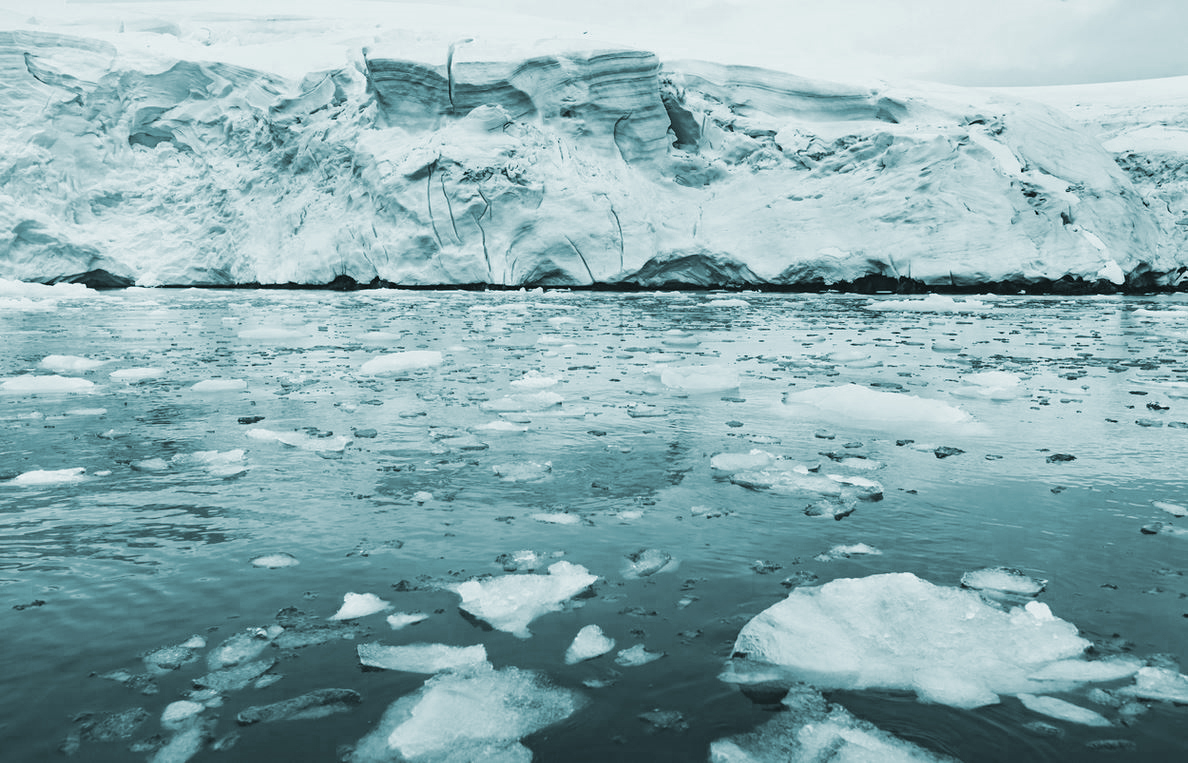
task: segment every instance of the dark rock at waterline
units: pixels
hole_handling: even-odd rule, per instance
[[[1050,463],[1067,462],[1076,460],[1076,456],[1070,454],[1060,453],[1056,453],[1046,457],[1046,462]]]
[[[1163,529],[1163,522],[1154,522],[1149,524],[1143,525],[1140,529],[1141,534],[1156,535]]]
[[[238,417],[237,422],[242,425],[250,425],[264,420],[266,416],[258,415],[252,415],[250,416],[246,416]]]
[[[781,581],[781,585],[789,589],[795,588],[801,585],[809,584],[817,582],[820,578],[814,573],[802,570],[794,573],[785,578]]]
[[[248,707],[238,713],[237,721],[240,725],[287,720],[301,720],[317,718],[334,713],[347,711],[352,706],[360,704],[362,700],[361,695],[354,690],[329,688],[316,690],[300,696],[267,705]]]
[[[11,608],[18,611],[22,611],[29,608],[33,608],[45,606],[48,602],[38,599],[36,599],[31,602],[22,604],[15,605]]]
[[[948,457],[961,454],[965,452],[964,450],[958,448],[947,446],[940,446],[933,450],[934,455],[939,459],[947,458]]]

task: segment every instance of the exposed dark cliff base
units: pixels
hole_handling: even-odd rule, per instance
[[[784,293],[927,294],[1012,294],[1080,296],[1087,295],[1138,295],[1188,292],[1188,269],[1175,274],[1173,286],[1158,284],[1169,274],[1147,273],[1119,285],[1103,279],[1087,280],[1065,275],[1059,280],[1043,279],[1032,281],[999,281],[980,283],[927,284],[915,279],[870,275],[851,281],[826,284],[823,280],[789,284],[690,283],[679,281],[643,284],[634,282],[604,283],[585,285],[532,284],[524,287],[477,283],[465,284],[416,285],[398,284],[376,278],[363,284],[348,276],[338,276],[328,284],[189,284],[165,285],[161,288],[262,289],[353,291],[378,289],[495,291],[520,291],[526,288],[561,289],[571,291],[612,292],[633,293],[655,291],[750,291],[766,293]],[[76,283],[92,283],[82,280],[60,279]],[[120,288],[120,286],[92,286],[92,288]]]

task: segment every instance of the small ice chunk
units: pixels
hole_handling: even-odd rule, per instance
[[[678,367],[667,366],[661,371],[661,381],[666,387],[694,392],[711,392],[737,389],[740,384],[738,370],[732,367],[721,365],[702,365],[698,366]]]
[[[1044,590],[1047,581],[1033,578],[1014,568],[999,567],[981,569],[965,573],[961,579],[961,585],[966,588],[981,590],[991,594],[995,593],[1010,594],[1022,596],[1035,596]]]
[[[259,656],[284,629],[275,625],[270,628],[250,628],[231,636],[207,655],[207,664],[210,669],[214,670],[242,664]]]
[[[1188,677],[1172,669],[1159,667],[1143,667],[1137,673],[1134,685],[1118,689],[1116,693],[1137,698],[1168,701],[1188,705]]]
[[[59,373],[83,373],[94,369],[109,361],[95,360],[83,357],[68,355],[49,355],[42,359],[39,364],[42,368]]]
[[[810,407],[826,413],[867,421],[893,423],[957,424],[971,422],[973,418],[965,411],[941,401],[922,398],[909,394],[876,390],[854,384],[831,387],[821,387],[785,394],[784,406],[794,412],[798,408]]]
[[[527,390],[538,390],[553,386],[558,383],[557,379],[546,376],[534,370],[530,370],[521,378],[511,381],[510,385],[518,389]]]
[[[389,615],[385,620],[393,630],[399,630],[411,625],[421,622],[428,619],[430,615],[423,613],[412,613],[399,612]]]
[[[237,691],[245,688],[276,665],[277,660],[273,658],[253,661],[213,671],[192,681],[197,689],[210,689],[222,692]]]
[[[278,442],[286,446],[308,451],[321,452],[341,452],[352,442],[351,438],[340,436],[315,437],[299,432],[282,432],[260,428],[254,428],[244,433],[248,438],[259,441],[270,442]]]
[[[584,591],[599,579],[584,567],[565,561],[558,561],[548,568],[549,574],[506,575],[485,580],[471,580],[448,587],[462,598],[460,608],[475,617],[486,622],[497,630],[508,632],[520,638],[528,638],[531,634],[528,627],[532,620],[546,613],[559,610],[564,602]]]
[[[421,643],[398,646],[392,646],[375,643],[357,645],[358,660],[364,666],[397,671],[430,674],[472,666],[487,662],[486,648],[481,644],[463,647],[440,644]]]
[[[130,384],[139,382],[165,375],[165,370],[161,368],[151,367],[137,367],[124,369],[111,372],[108,377],[115,381],[121,381]]]
[[[241,391],[247,389],[247,384],[246,380],[240,379],[206,379],[198,382],[191,386],[191,391],[202,393],[213,393],[237,391]]]
[[[632,647],[619,651],[615,658],[615,663],[624,667],[635,667],[644,665],[655,661],[664,656],[664,652],[651,652],[647,651],[643,644],[638,644]]]
[[[152,473],[168,471],[170,467],[169,463],[162,458],[158,457],[154,457],[134,462],[129,465],[135,471]]]
[[[434,499],[434,495],[428,491],[416,491],[411,497],[412,501],[418,504],[423,504],[431,501]]]
[[[827,561],[863,555],[881,555],[882,551],[865,543],[858,543],[847,545],[835,545],[827,551],[817,556],[816,559],[820,561]]]
[[[299,564],[299,560],[294,556],[286,552],[280,552],[258,556],[250,560],[253,566],[272,569],[295,566]]]
[[[565,663],[569,665],[592,659],[607,653],[615,647],[615,640],[606,636],[598,625],[590,624],[580,629],[565,654]]]
[[[76,467],[58,470],[35,470],[22,473],[11,479],[9,484],[19,486],[39,486],[61,484],[67,484],[81,482],[86,480],[85,467]]]
[[[165,707],[161,717],[161,723],[164,728],[171,730],[177,730],[190,724],[194,718],[206,709],[204,705],[196,702],[186,700],[174,701]]]
[[[1091,661],[1080,659],[1063,660],[1049,664],[1028,676],[1033,680],[1044,681],[1067,682],[1078,684],[1114,681],[1135,675],[1143,665],[1137,658],[1124,656]]]
[[[519,433],[528,431],[529,427],[511,421],[503,420],[496,420],[478,426],[477,429],[485,431],[504,432],[512,432]]]
[[[866,310],[879,311],[961,313],[968,312],[983,312],[993,309],[992,305],[980,300],[969,298],[959,301],[944,295],[930,294],[921,299],[879,300],[874,300],[863,306]]]
[[[1188,516],[1188,507],[1168,502],[1159,501],[1155,501],[1151,504],[1156,508],[1160,509],[1176,517],[1183,517]]]
[[[0,380],[0,392],[15,394],[57,394],[90,393],[94,391],[95,384],[88,380],[57,375],[40,375],[27,374]]]
[[[66,411],[66,415],[79,416],[101,416],[107,413],[107,408],[77,408]]]
[[[536,513],[531,515],[531,518],[536,521],[549,524],[568,525],[576,525],[581,523],[581,519],[580,515],[563,512],[555,512],[551,513]]]
[[[630,579],[636,579],[650,576],[676,567],[675,563],[671,555],[659,549],[647,548],[638,550],[626,555],[626,563],[623,568],[622,573],[623,577]]]
[[[565,400],[562,396],[549,390],[543,390],[535,393],[524,393],[512,395],[481,403],[480,407],[483,411],[502,413],[536,411],[542,411],[561,404]]]
[[[443,357],[440,351],[414,350],[381,355],[374,358],[364,363],[360,370],[361,374],[369,376],[387,376],[396,375],[409,371],[430,368],[442,365]]]
[[[1038,696],[1026,693],[1019,693],[1018,698],[1026,708],[1040,714],[1057,719],[1094,727],[1108,727],[1112,725],[1108,719],[1096,712],[1054,697],[1044,696]]]
[[[769,468],[777,459],[774,455],[760,449],[753,449],[746,453],[720,453],[711,457],[710,464],[711,469],[721,472],[731,474],[743,471],[762,470]]]
[[[533,461],[521,461],[494,465],[491,470],[505,482],[538,482],[549,478],[552,471],[551,460],[542,463]]]
[[[238,713],[236,719],[240,725],[248,725],[260,722],[272,722],[286,720],[307,720],[321,718],[337,713],[347,711],[362,701],[361,695],[355,691],[347,689],[319,689],[300,696],[267,705],[248,707]]]
[[[238,338],[250,340],[284,340],[301,339],[305,338],[309,335],[304,331],[274,326],[265,326],[245,330],[238,332]]]
[[[392,605],[388,602],[371,593],[360,593],[349,592],[344,595],[343,604],[335,614],[328,619],[333,620],[349,620],[363,617],[390,609]]]
[[[348,760],[352,763],[385,763],[396,759],[416,762],[480,760],[525,763],[531,760],[533,753],[518,740],[572,716],[584,703],[583,697],[575,691],[551,686],[535,673],[511,667],[497,670],[485,665],[467,671],[441,673],[431,678],[417,691],[399,699],[389,707],[375,729],[358,742]]]

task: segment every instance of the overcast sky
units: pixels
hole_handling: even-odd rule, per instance
[[[578,21],[621,41],[658,50],[663,55],[697,56],[777,67],[809,76],[915,78],[965,85],[1034,85],[1116,81],[1188,74],[1188,0],[444,0],[450,4],[500,8],[528,14]]]

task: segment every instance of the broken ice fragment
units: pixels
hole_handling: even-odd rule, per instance
[[[349,620],[363,617],[390,609],[392,605],[388,602],[371,593],[357,593],[349,592],[344,595],[343,604],[337,612],[328,619],[333,620]]]
[[[1038,696],[1026,693],[1021,693],[1017,695],[1023,705],[1034,712],[1061,720],[1084,725],[1098,727],[1108,727],[1112,725],[1109,720],[1096,712],[1054,697],[1044,696]]]
[[[580,630],[567,650],[565,656],[565,663],[570,665],[604,655],[615,647],[615,640],[606,636],[598,625],[591,624],[585,626]]]
[[[14,394],[55,394],[88,393],[94,391],[95,383],[84,379],[54,375],[38,375],[27,374],[0,380],[0,392]]]
[[[261,722],[271,722],[287,720],[307,720],[324,717],[331,714],[348,711],[351,707],[361,702],[361,695],[354,690],[329,688],[317,690],[292,698],[267,705],[248,707],[238,713],[237,722],[241,725],[248,725]]]
[[[424,643],[397,646],[370,643],[357,645],[357,656],[363,666],[398,671],[430,674],[467,667],[486,662],[487,657],[485,647],[481,644],[463,647]]]
[[[385,620],[393,630],[399,630],[403,628],[423,621],[428,619],[429,615],[422,613],[409,613],[400,612],[389,615]]]
[[[552,471],[551,460],[541,463],[533,461],[521,461],[494,465],[491,470],[505,482],[538,482],[549,478]]]
[[[348,759],[352,763],[384,763],[397,759],[411,762],[480,760],[525,762],[531,760],[533,754],[519,742],[522,738],[568,718],[584,704],[583,696],[574,691],[550,686],[536,674],[512,667],[496,670],[487,665],[459,673],[444,673],[431,678],[417,691],[394,702],[373,731],[361,739]]]
[[[1188,677],[1170,668],[1148,666],[1139,670],[1136,676],[1134,685],[1118,689],[1116,693],[1144,699],[1160,700],[1184,704],[1188,704]]]
[[[977,570],[965,573],[961,579],[962,587],[980,590],[990,593],[1000,593],[1024,596],[1034,596],[1043,591],[1047,581],[1031,578],[1018,569],[1003,567],[996,567]]]
[[[276,665],[276,659],[264,659],[238,665],[209,673],[193,681],[196,688],[205,689],[211,689],[222,692],[241,690]]]
[[[565,561],[559,561],[549,566],[549,575],[507,575],[484,580],[472,580],[447,587],[461,597],[460,609],[498,630],[508,632],[520,638],[530,638],[528,627],[532,620],[546,613],[559,610],[564,602],[589,588],[599,578],[588,572],[585,567]]]
[[[881,555],[882,551],[867,544],[862,543],[847,545],[837,545],[814,558],[819,561],[829,561],[844,558],[848,558],[857,555]]]
[[[208,654],[207,664],[211,671],[239,664],[255,658],[269,646],[274,638],[283,632],[283,628],[275,625],[268,628],[249,628],[230,637]]]
[[[245,390],[247,386],[246,380],[240,379],[211,379],[198,382],[191,386],[191,390],[195,392],[206,393],[228,392]]]
[[[108,377],[115,381],[121,381],[130,384],[136,383],[165,375],[165,369],[153,367],[138,367],[123,369],[111,372]]]
[[[295,566],[299,564],[299,560],[294,556],[286,552],[278,552],[276,553],[263,555],[255,557],[250,561],[253,566],[272,569]]]
[[[43,358],[39,364],[43,368],[60,373],[84,373],[100,366],[107,362],[77,356],[65,355],[50,355]]]
[[[823,412],[871,422],[937,424],[955,424],[971,422],[973,418],[964,411],[941,401],[926,399],[904,393],[880,391],[853,384],[846,384],[841,386],[816,388],[785,394],[784,405],[791,413],[806,407],[816,409]]]
[[[622,571],[623,578],[635,579],[647,577],[662,571],[675,568],[672,556],[666,552],[658,549],[640,549],[625,556],[627,561]]]
[[[1168,502],[1159,501],[1155,501],[1151,504],[1156,508],[1160,509],[1176,517],[1183,517],[1188,516],[1188,508],[1181,505]]]
[[[836,580],[819,587],[794,589],[787,598],[751,620],[740,632],[733,651],[739,656],[734,672],[768,668],[821,688],[891,688],[915,690],[920,699],[967,709],[997,702],[999,694],[1037,693],[1051,690],[1052,683],[1034,680],[1033,675],[1053,663],[1080,658],[1090,643],[1077,635],[1077,627],[1052,615],[1039,601],[1006,611],[987,604],[973,591],[935,586],[907,572]]]
[[[673,367],[665,367],[661,373],[661,381],[666,387],[693,392],[710,392],[737,389],[740,383],[737,370],[728,366],[703,365],[705,366]]]
[[[641,666],[657,660],[666,655],[662,652],[651,652],[647,651],[643,644],[638,644],[632,647],[619,651],[615,658],[615,663],[624,667],[632,667]]]
[[[164,728],[171,730],[177,730],[189,724],[198,715],[206,709],[204,705],[196,702],[185,700],[181,700],[170,703],[163,712],[161,718],[161,723]]]
[[[39,486],[59,484],[67,484],[81,482],[87,479],[84,466],[58,470],[35,470],[22,473],[11,479],[9,484],[19,486]]]
[[[429,368],[441,365],[443,361],[443,355],[437,351],[414,350],[380,355],[364,363],[360,370],[361,374],[371,376],[392,376],[409,371]]]

